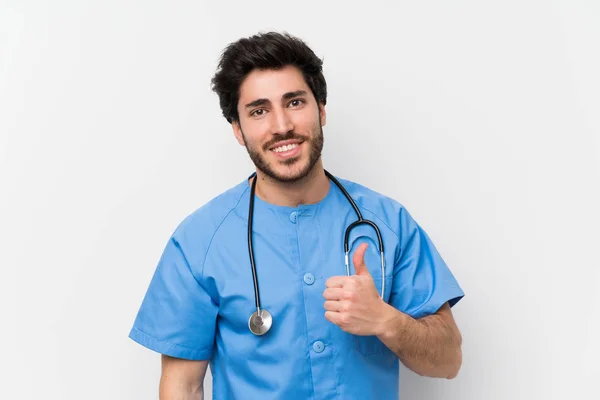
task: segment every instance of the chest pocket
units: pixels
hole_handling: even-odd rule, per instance
[[[385,270],[382,276],[381,261],[381,256],[379,250],[379,245],[376,234],[372,228],[359,226],[354,229],[350,236],[351,240],[349,259],[351,266],[351,273],[354,273],[354,267],[352,264],[352,256],[359,245],[366,242],[369,246],[365,254],[365,263],[369,270],[379,294],[381,294],[382,286],[384,289],[383,298],[386,303],[389,301],[392,285],[393,261],[393,255],[389,249],[385,252],[384,266]],[[356,350],[365,356],[382,352],[387,347],[375,336],[368,336],[352,335]]]

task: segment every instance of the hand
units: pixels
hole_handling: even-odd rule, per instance
[[[336,276],[329,278],[326,282],[327,289],[323,292],[323,296],[326,300],[324,304],[325,310],[325,318],[335,324],[348,333],[359,335],[374,335],[379,333],[381,322],[384,318],[385,307],[386,303],[382,300],[363,258],[369,244],[363,243],[357,249],[352,259],[355,269],[355,275],[349,276]]]

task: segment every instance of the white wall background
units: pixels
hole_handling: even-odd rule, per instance
[[[468,294],[453,311],[464,336],[464,363],[459,377],[450,381],[422,378],[403,368],[401,377],[402,399],[599,399],[600,349],[600,230],[600,4],[596,1],[375,1],[350,3],[315,1],[287,2],[126,0],[86,1],[0,1],[0,287],[1,399],[157,399],[159,357],[126,338],[165,242],[180,220],[212,197],[242,180],[252,169],[244,149],[236,144],[209,84],[219,55],[225,44],[264,29],[286,30],[304,38],[324,60],[330,95],[324,160],[327,168],[337,175],[364,183],[402,202],[428,231]]]

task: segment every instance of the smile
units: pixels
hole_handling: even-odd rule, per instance
[[[290,151],[298,147],[299,145],[295,143],[293,144],[284,145],[282,146],[271,149],[276,153],[278,153]]]

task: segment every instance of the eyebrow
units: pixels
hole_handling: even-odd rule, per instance
[[[281,97],[285,100],[291,99],[296,97],[305,95],[308,93],[304,90],[296,90],[298,91],[288,92],[286,93]]]
[[[304,90],[298,90],[296,91],[288,92],[283,95],[282,98],[283,100],[287,100],[300,96],[306,95],[308,93]],[[268,99],[262,98],[253,101],[245,105],[245,108],[249,108],[264,105],[271,103]]]

